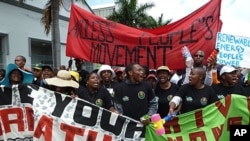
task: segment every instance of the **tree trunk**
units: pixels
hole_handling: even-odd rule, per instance
[[[51,30],[52,30],[51,34],[52,42],[52,54],[53,68],[59,69],[58,68],[60,67],[61,63],[61,48],[60,37],[59,20],[59,0],[51,0],[51,5],[52,26]]]

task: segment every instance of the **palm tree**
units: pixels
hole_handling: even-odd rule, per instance
[[[166,20],[168,21],[163,21],[163,14],[162,12],[160,17],[158,17],[157,26],[155,27],[162,26],[169,24],[172,20],[173,19],[170,19]]]
[[[45,34],[48,35],[50,32],[51,29],[52,47],[52,55],[53,67],[58,68],[61,64],[60,54],[61,52],[60,33],[59,24],[59,14],[60,8],[62,5],[62,0],[48,0],[48,1],[45,6],[44,13],[41,19],[41,21],[44,25],[45,30]],[[25,0],[19,0],[19,4],[21,4],[25,2]],[[83,4],[87,4],[85,0],[81,0]],[[75,1],[80,1],[78,0],[68,0],[72,2]]]
[[[53,66],[58,69],[61,64],[60,57],[61,48],[60,39],[59,18],[59,8],[62,3],[62,1],[60,0],[48,0],[47,4],[45,6],[44,13],[41,19],[41,22],[44,24],[45,30],[46,35],[48,35],[50,31],[50,29],[52,29],[51,33],[52,43],[52,54]]]
[[[158,17],[158,21],[155,20],[157,19],[155,19],[151,16],[148,17],[147,21],[144,22],[146,23],[140,23],[140,27],[147,28],[154,28],[162,26],[169,24],[172,20],[173,19],[166,20],[168,21],[163,22],[163,15],[162,13],[160,17]]]
[[[163,14],[161,16],[157,22],[153,17],[148,15],[146,12],[148,10],[154,7],[155,6],[154,3],[147,3],[143,4],[138,7],[138,1],[136,0],[120,0],[119,3],[119,8],[118,10],[113,12],[112,15],[108,16],[107,19],[110,20],[126,25],[133,27],[148,28],[152,28],[167,24],[171,22],[171,20],[169,20],[163,24],[162,22]]]
[[[139,7],[137,7],[138,3],[137,5],[138,1],[136,0],[120,0],[119,2],[120,6],[118,10],[113,12],[112,15],[108,16],[107,19],[112,20],[119,23],[127,25],[133,27],[139,27],[147,21],[148,17],[147,13],[146,15],[146,10],[147,10],[155,6],[153,3],[148,3],[144,4]]]

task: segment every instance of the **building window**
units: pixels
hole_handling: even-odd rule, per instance
[[[42,63],[44,65],[48,65],[52,67],[53,67],[52,54],[52,45],[50,41],[46,41],[37,39],[30,39],[31,45],[31,64],[32,68],[35,64],[40,63]]]
[[[6,55],[8,55],[8,47],[9,49],[8,44],[8,35],[6,34],[1,34],[0,32],[0,69],[5,69],[7,65],[6,64]]]

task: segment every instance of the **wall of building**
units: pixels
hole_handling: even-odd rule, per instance
[[[27,61],[26,66],[30,68],[35,64],[34,60],[41,61],[47,55],[51,57],[51,36],[49,33],[48,37],[44,32],[44,27],[40,21],[42,16],[43,11],[42,7],[46,4],[47,0],[43,0],[43,2],[38,3],[38,0],[25,0],[28,4],[22,7],[16,4],[15,0],[0,0],[0,18],[1,16],[0,25],[0,68],[6,68],[7,64],[14,63],[15,57],[18,55],[22,55],[26,57]],[[68,24],[69,12],[67,12],[61,8],[64,13],[65,14],[61,14],[59,23],[61,43],[61,64],[67,66],[68,64],[69,57],[66,57],[65,53],[66,49],[66,40],[67,36]],[[40,53],[43,57],[36,55]]]
[[[113,3],[109,4],[107,4],[93,7],[93,11],[95,14],[104,18],[106,18],[112,14],[115,10],[115,4]]]

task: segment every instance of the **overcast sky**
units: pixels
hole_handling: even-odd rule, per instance
[[[250,0],[222,0],[221,11],[221,19],[223,23],[221,32],[234,35],[248,37],[250,38],[250,10],[249,6],[250,4]],[[172,22],[176,21],[184,17],[197,9],[210,0],[138,0],[139,4],[141,3],[152,2],[155,4],[155,7],[150,10],[149,12],[153,17],[158,18],[162,12],[164,14],[164,18],[165,20],[169,19],[173,19]],[[113,3],[114,3],[114,0],[87,0],[88,3],[91,7],[104,4]]]

